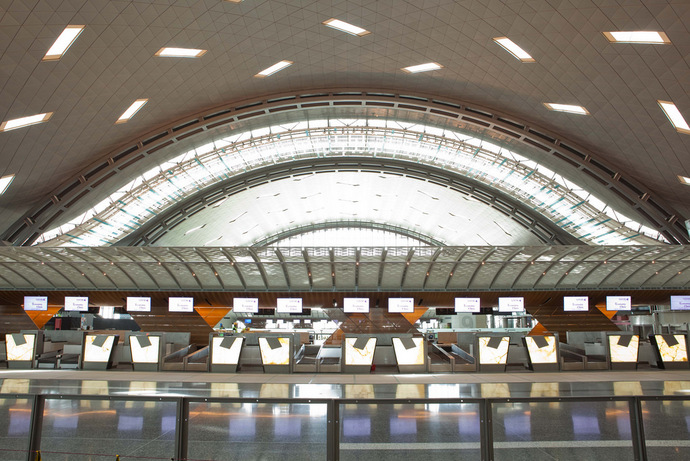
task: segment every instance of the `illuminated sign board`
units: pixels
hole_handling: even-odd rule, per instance
[[[392,341],[396,358],[398,365],[422,365],[425,363],[424,358],[423,338],[401,338],[393,337]]]
[[[285,337],[260,337],[259,342],[261,357],[263,365],[289,365],[290,361],[290,339]]]
[[[126,310],[129,312],[151,312],[151,297],[127,297],[127,301]]]
[[[388,298],[388,313],[414,313],[414,298]]]
[[[587,296],[564,296],[563,299],[563,305],[564,311],[569,312],[587,312],[589,309],[589,302]]]
[[[377,339],[375,338],[357,337],[345,337],[345,365],[372,365]]]
[[[631,311],[631,296],[606,296],[606,311]]]
[[[690,310],[690,296],[670,296],[671,306],[671,310]]]
[[[503,365],[507,363],[508,350],[509,346],[509,337],[478,337],[479,353],[479,363],[482,365]]]
[[[194,297],[169,297],[169,312],[180,312],[189,313],[194,312]]]
[[[84,362],[96,362],[101,363],[109,361],[113,348],[115,339],[115,335],[86,335],[84,346]]]
[[[276,313],[302,313],[302,298],[277,298],[277,306]]]
[[[47,311],[47,307],[48,300],[47,296],[24,296],[24,311]]]
[[[258,313],[259,307],[258,298],[233,298],[233,312],[238,313]]]
[[[88,304],[89,304],[88,297],[65,297],[64,306],[64,311],[70,311],[87,312],[89,307]]]
[[[480,313],[480,298],[455,298],[455,313]]]
[[[346,313],[369,313],[369,307],[370,302],[369,298],[344,298],[343,311]]]
[[[556,346],[556,337],[551,335],[549,336],[526,336],[525,341],[531,362],[534,364],[554,364],[558,363],[558,358]]]
[[[158,363],[159,361],[160,336],[142,336],[130,336],[130,343],[132,362],[137,363]]]
[[[524,311],[524,297],[499,297],[499,312],[520,312]]]
[[[235,365],[239,363],[240,354],[243,341],[242,337],[225,336],[223,337],[212,337],[212,364]]]
[[[636,335],[609,335],[608,338],[611,362],[616,363],[637,363],[638,359],[639,343],[639,337]]]

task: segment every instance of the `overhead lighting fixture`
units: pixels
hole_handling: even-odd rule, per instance
[[[244,0],[226,0],[227,2],[236,3],[240,3]]]
[[[48,51],[42,60],[45,61],[54,61],[59,60],[70,47],[81,33],[85,26],[83,25],[68,25],[63,31]]]
[[[330,19],[321,23],[334,29],[339,30],[346,33],[357,36],[363,36],[371,33],[370,31],[354,25],[335,18]]]
[[[162,47],[159,51],[155,53],[155,56],[162,57],[169,57],[192,58],[197,58],[203,56],[208,50],[196,49],[182,48],[166,47]]]
[[[15,119],[6,121],[0,124],[0,132],[8,131],[21,128],[32,125],[38,124],[46,121],[50,119],[54,112],[49,112]]]
[[[294,63],[291,61],[283,60],[263,70],[254,76],[256,77],[263,78],[269,76],[282,70],[292,65]]]
[[[548,109],[553,111],[569,113],[581,115],[589,115],[589,113],[584,107],[576,105],[572,105],[555,103],[543,103]]]
[[[690,185],[690,177],[682,176],[683,175],[679,175],[677,176],[680,182],[685,185]]]
[[[671,123],[676,129],[679,133],[690,134],[690,127],[678,109],[675,104],[669,101],[665,101],[657,100],[659,105]]]
[[[535,59],[523,49],[507,37],[497,37],[492,39],[517,59],[523,62],[535,62]]]
[[[438,63],[432,62],[423,64],[417,65],[402,68],[402,70],[408,73],[417,73],[438,70],[444,67]]]
[[[0,195],[4,194],[5,192],[8,188],[16,175],[12,174],[11,175],[7,175],[0,178]]]
[[[611,32],[603,32],[604,36],[612,43],[624,43],[647,44],[670,44],[671,42],[667,35],[663,32],[653,31],[613,31]]]
[[[138,99],[133,103],[132,103],[128,109],[122,114],[116,122],[118,124],[124,123],[131,119],[148,101],[148,99]]]

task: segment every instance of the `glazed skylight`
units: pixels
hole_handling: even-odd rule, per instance
[[[537,211],[563,229],[587,243],[600,245],[657,243],[666,241],[658,232],[617,212],[583,188],[536,162],[500,146],[457,131],[393,120],[371,119],[329,119],[276,125],[221,138],[184,153],[150,170],[123,186],[82,215],[40,236],[36,242],[57,245],[101,246],[115,243],[173,205],[204,188],[268,164],[289,162],[293,160],[329,156],[388,157],[431,165],[468,177],[504,192]]]

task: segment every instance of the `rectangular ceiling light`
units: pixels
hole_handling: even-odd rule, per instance
[[[664,101],[658,100],[657,102],[662,109],[669,120],[679,133],[690,134],[690,128],[688,124],[674,103],[668,101]]]
[[[649,44],[670,44],[671,42],[667,35],[663,32],[651,31],[614,31],[610,32],[602,32],[608,40],[613,43],[626,43]]]
[[[0,124],[0,132],[8,131],[44,122],[50,119],[54,112],[49,112],[20,118],[6,121]]]
[[[680,182],[685,185],[690,185],[690,177],[682,176],[683,175],[679,175],[677,176]]]
[[[523,62],[535,62],[535,59],[524,50],[511,40],[506,37],[497,37],[492,39],[499,45],[511,54],[517,59]]]
[[[45,61],[52,61],[59,60],[74,42],[84,29],[85,25],[68,25],[56,40],[42,60]]]
[[[417,73],[438,70],[444,67],[440,64],[433,62],[428,63],[417,65],[402,68],[402,70],[408,73]]]
[[[7,175],[0,178],[0,195],[4,194],[7,189],[13,180],[15,176],[14,174],[10,174],[12,175]]]
[[[196,58],[203,56],[208,50],[196,49],[180,48],[168,47],[164,47],[154,54],[156,55],[154,56],[165,57]]]
[[[282,70],[288,67],[294,63],[291,61],[283,60],[263,70],[254,76],[261,78],[269,76]]]
[[[122,114],[116,122],[118,124],[124,123],[131,119],[148,101],[148,99],[138,99],[133,103],[132,103],[128,109]]]
[[[550,110],[559,112],[563,112],[582,115],[589,115],[589,113],[584,107],[576,105],[572,105],[555,103],[544,103],[545,106]]]
[[[322,23],[327,26],[355,36],[363,36],[371,33],[370,31],[337,19],[332,18]]]

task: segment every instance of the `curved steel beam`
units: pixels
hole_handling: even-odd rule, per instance
[[[547,156],[567,175],[583,176],[595,180],[615,198],[628,204],[638,215],[641,220],[660,232],[672,243],[690,243],[684,224],[685,219],[646,186],[610,164],[597,153],[583,148],[547,130],[530,125],[527,121],[486,108],[462,101],[448,100],[429,95],[409,95],[387,90],[367,91],[344,89],[327,89],[300,93],[277,94],[260,100],[252,99],[221,105],[179,120],[150,132],[115,150],[99,155],[100,160],[65,182],[40,204],[4,232],[0,239],[15,245],[30,245],[61,215],[84,200],[93,201],[93,191],[104,183],[114,181],[119,175],[124,178],[118,183],[125,184],[132,169],[124,170],[160,151],[167,152],[166,158],[161,157],[159,163],[180,153],[166,149],[191,137],[208,135],[211,131],[234,123],[245,122],[314,108],[338,110],[345,108],[358,108],[362,110],[396,110],[433,117],[444,123],[450,122],[488,133],[498,142],[518,143],[540,157]]]

